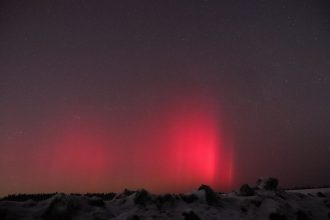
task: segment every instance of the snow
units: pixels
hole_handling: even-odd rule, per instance
[[[254,187],[254,196],[241,196],[239,192],[233,192],[222,194],[213,192],[216,199],[215,203],[211,205],[207,202],[205,190],[201,189],[189,193],[176,195],[174,194],[158,195],[152,194],[144,190],[125,192],[118,194],[110,200],[104,201],[100,198],[96,196],[56,194],[50,198],[39,202],[30,200],[20,202],[3,200],[0,201],[0,220],[19,219],[29,220],[40,219],[70,219],[74,220],[83,219],[99,220],[106,219],[130,220],[147,219],[183,219],[191,220],[195,219],[222,220],[230,219],[235,220],[243,219],[244,220],[278,219],[282,220],[287,219],[301,220],[310,219],[321,220],[330,218],[330,188],[311,189],[299,190],[283,190],[279,189],[271,190],[267,190]]]
[[[330,193],[330,188],[310,188],[312,189],[307,189],[287,190],[287,192],[293,192],[307,194],[318,195],[316,194],[320,192],[323,193]]]

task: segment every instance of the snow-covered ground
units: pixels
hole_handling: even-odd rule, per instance
[[[203,185],[197,190],[190,193],[176,195],[172,194],[154,195],[144,190],[132,191],[126,191],[116,195],[110,200],[105,201],[98,197],[92,196],[56,194],[50,198],[38,202],[30,200],[20,202],[4,200],[0,201],[0,220],[26,219],[74,220],[83,219],[91,219],[95,220],[112,219],[134,220],[145,219],[184,219],[188,220],[205,219],[209,220],[216,219],[222,220],[231,219],[235,220],[239,219],[262,220],[268,219],[273,220],[286,220],[284,219],[305,220],[313,219],[317,220],[330,219],[330,188],[299,190],[283,190],[277,189],[277,184],[264,185],[259,183],[256,187],[250,187],[246,185],[239,190],[230,193],[222,194],[213,192],[213,190],[207,186]]]

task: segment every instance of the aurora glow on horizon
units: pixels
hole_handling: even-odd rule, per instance
[[[221,134],[219,121],[217,117],[217,109],[215,100],[209,97],[200,96],[198,91],[191,91],[186,94],[195,94],[194,97],[176,97],[165,102],[153,112],[139,115],[138,124],[131,128],[128,134],[126,129],[118,130],[119,124],[113,124],[109,122],[112,118],[107,119],[104,115],[96,113],[76,116],[72,119],[64,117],[66,112],[62,112],[61,120],[56,119],[49,127],[48,131],[41,131],[41,136],[46,137],[46,142],[40,142],[33,152],[27,152],[20,161],[16,161],[19,170],[25,167],[27,174],[36,177],[31,179],[24,175],[17,176],[15,182],[23,183],[28,190],[38,186],[34,191],[51,192],[60,190],[66,192],[82,192],[119,191],[126,187],[135,189],[146,187],[155,192],[164,192],[169,191],[180,192],[193,189],[200,184],[204,183],[223,190],[230,190],[232,178],[233,153],[230,147],[224,145],[224,140]],[[19,148],[23,143],[12,141],[5,144],[10,147],[4,154],[7,156],[2,163],[9,163],[17,158],[16,152],[11,150]],[[19,190],[12,187],[12,191]]]

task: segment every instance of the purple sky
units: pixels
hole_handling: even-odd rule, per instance
[[[0,6],[0,194],[21,192],[80,191],[118,191],[126,187],[146,187],[156,191],[188,191],[204,181],[219,190],[235,188],[242,183],[251,183],[261,176],[276,176],[285,187],[330,184],[330,1],[280,0],[276,1],[246,0],[231,1],[211,0],[186,0],[96,1],[80,0],[60,1],[40,0],[32,1],[2,0]]]

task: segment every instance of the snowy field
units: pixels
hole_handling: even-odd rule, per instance
[[[76,220],[91,219],[95,220],[114,219],[133,220],[146,219],[171,219],[192,220],[203,219],[210,220],[215,219],[224,220],[231,219],[262,220],[266,219],[275,220],[284,220],[288,219],[299,220],[321,220],[330,219],[330,188],[298,190],[289,190],[285,191],[277,188],[277,179],[268,178],[258,182],[256,186],[251,187],[247,185],[243,185],[239,190],[225,194],[215,193],[210,187],[203,185],[193,192],[184,194],[172,194],[154,195],[145,190],[131,191],[127,190],[118,194],[108,194],[107,198],[103,199],[95,195],[75,195],[55,194],[46,199],[35,201],[37,199],[29,199],[22,201],[13,201],[16,197],[8,198],[3,198],[0,202],[0,220],[6,220],[25,219]]]

